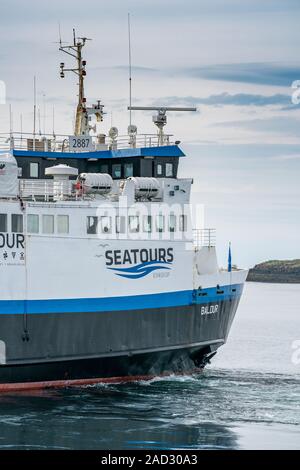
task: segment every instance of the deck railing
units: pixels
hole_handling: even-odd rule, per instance
[[[172,134],[166,134],[162,143],[157,134],[139,134],[134,137],[127,135],[121,135],[113,139],[103,134],[96,136],[90,136],[92,143],[91,148],[85,149],[75,150],[69,147],[69,135],[38,134],[34,135],[30,133],[23,133],[15,132],[10,134],[0,134],[0,150],[16,150],[46,152],[72,152],[76,153],[84,151],[111,150],[130,148],[153,147],[164,145],[170,145],[175,143],[171,141]]]
[[[202,247],[212,247],[216,246],[216,229],[212,228],[205,228],[203,229],[193,229],[193,235],[194,245],[196,249],[198,249]]]
[[[20,179],[19,182],[20,193],[20,197],[25,199],[40,200],[47,202],[53,200],[61,200],[65,199],[69,197],[75,197],[76,195],[74,188],[74,181],[54,181],[50,179]]]

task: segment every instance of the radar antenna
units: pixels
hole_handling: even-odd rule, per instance
[[[76,111],[75,128],[74,133],[76,136],[81,135],[89,135],[90,130],[94,130],[94,127],[89,125],[89,119],[93,115],[95,115],[98,122],[102,121],[104,113],[103,111],[104,105],[100,104],[100,100],[90,108],[86,106],[86,100],[84,90],[84,80],[86,76],[86,62],[82,57],[82,50],[89,38],[85,37],[76,37],[75,30],[73,28],[73,44],[63,45],[60,34],[59,41],[60,46],[59,50],[76,59],[77,66],[73,68],[65,68],[65,62],[60,62],[60,77],[65,78],[65,72],[74,72],[79,78],[78,86],[79,88],[77,109]]]
[[[154,123],[158,129],[158,145],[164,145],[165,142],[164,127],[167,123],[167,114],[166,116],[167,111],[189,111],[187,112],[197,111],[197,108],[193,107],[167,107],[163,106],[159,107],[135,106],[129,106],[127,110],[139,110],[144,111],[144,110],[148,111],[153,110],[158,112],[154,115],[152,119]]]

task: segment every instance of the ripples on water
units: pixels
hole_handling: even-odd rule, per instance
[[[292,376],[256,373],[245,371],[215,370],[211,369],[196,377],[171,377],[167,379],[155,379],[149,382],[114,385],[103,385],[83,388],[28,394],[5,395],[0,398],[1,421],[0,440],[0,448],[58,448],[71,449],[78,448],[91,449],[140,448],[155,449],[186,448],[194,449],[217,448],[240,448],[243,434],[248,434],[248,425],[275,426],[280,433],[273,438],[281,440],[281,434],[286,427],[291,434],[289,441],[295,445],[299,419],[299,381]],[[287,446],[281,441],[281,445]]]
[[[129,384],[111,385],[100,385],[83,388],[10,395],[0,395],[0,448],[37,449],[153,449],[294,448],[300,448],[300,365],[296,366],[291,363],[291,342],[300,335],[299,322],[300,288],[256,285],[248,285],[229,341],[212,364],[201,375],[190,377],[173,377]]]

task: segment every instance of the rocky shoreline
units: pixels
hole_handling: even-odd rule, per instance
[[[300,258],[295,260],[272,260],[261,263],[256,265],[250,270],[246,281],[258,282],[281,283],[300,283]]]

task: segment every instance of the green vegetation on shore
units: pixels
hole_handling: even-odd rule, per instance
[[[296,259],[294,260],[272,260],[255,265],[254,268],[250,269],[248,274],[247,281],[259,282],[290,283],[300,283],[300,259]]]

